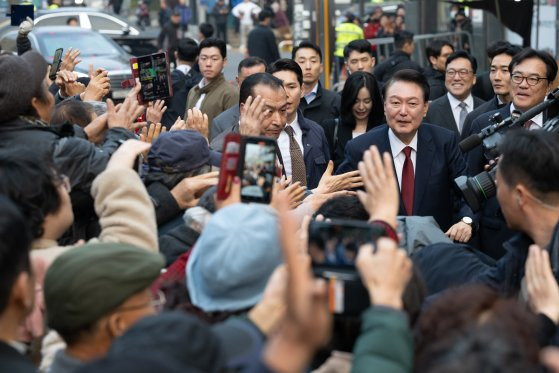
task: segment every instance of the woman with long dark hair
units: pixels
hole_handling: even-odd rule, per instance
[[[335,168],[340,164],[344,157],[344,151],[346,143],[352,139],[383,123],[384,123],[384,115],[383,102],[379,86],[374,76],[367,72],[363,72],[359,71],[351,74],[344,84],[341,101],[341,117],[324,122],[324,130],[330,145],[331,157],[334,160]]]

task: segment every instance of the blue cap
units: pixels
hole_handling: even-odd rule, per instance
[[[282,255],[279,243],[278,222],[277,214],[274,209],[266,205],[238,203],[218,210],[205,227],[196,244],[188,261],[186,274],[188,291],[192,303],[206,312],[219,311],[239,311],[253,306],[260,301],[268,280],[276,267],[282,263]]]
[[[221,157],[220,153],[210,150],[207,140],[201,134],[196,131],[190,130],[181,130],[162,133],[152,145],[147,159],[150,169],[159,169],[164,172],[171,173],[188,172],[199,168],[205,165],[220,166]]]

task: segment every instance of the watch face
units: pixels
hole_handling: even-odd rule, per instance
[[[471,225],[473,222],[472,218],[468,217],[463,217],[462,220],[462,222],[467,223],[465,224]]]

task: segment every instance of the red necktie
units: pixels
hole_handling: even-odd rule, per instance
[[[531,127],[534,122],[530,119],[525,122],[523,127],[526,129],[530,130]]]
[[[413,164],[411,158],[411,154],[412,148],[408,146],[403,149],[405,156],[405,160],[402,171],[401,186],[401,194],[405,209],[408,215],[412,215],[413,211],[414,189],[414,173]]]

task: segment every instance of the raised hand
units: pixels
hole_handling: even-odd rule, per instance
[[[136,158],[142,153],[149,150],[152,144],[137,140],[131,139],[126,141],[114,152],[109,161],[106,168],[107,170],[112,169],[131,169],[134,165]]]
[[[148,122],[155,123],[160,123],[164,113],[167,109],[167,106],[165,106],[165,101],[163,100],[157,100],[154,102],[150,102],[148,103],[148,107],[146,111],[146,119]]]
[[[358,197],[370,216],[370,221],[377,220],[381,220],[396,228],[397,223],[396,218],[399,206],[399,191],[391,156],[387,153],[384,154],[382,159],[376,146],[373,145],[364,153],[363,158],[358,167],[362,177],[366,192],[358,191]]]
[[[92,66],[90,66],[90,81],[86,88],[82,98],[83,101],[99,101],[109,93],[110,89],[110,79],[108,76],[108,71],[100,69],[94,72]]]
[[[543,313],[548,317],[556,324],[559,322],[559,287],[552,271],[550,263],[549,254],[546,250],[542,250],[538,245],[530,245],[529,252],[525,267],[525,274],[526,288],[528,295],[528,300],[535,313]]]
[[[326,194],[340,191],[345,190],[349,190],[361,187],[363,186],[362,178],[359,173],[359,171],[352,171],[339,175],[332,175],[333,171],[334,163],[330,160],[326,170],[323,174],[320,181],[318,187],[314,191],[314,193],[321,194]]]
[[[171,191],[171,193],[177,202],[177,203],[182,210],[190,207],[196,206],[200,198],[205,191],[212,186],[217,185],[219,173],[218,171],[191,177],[187,177],[177,184]]]
[[[82,61],[79,57],[80,57],[80,53],[79,49],[74,49],[71,47],[69,48],[68,48],[61,62],[60,68],[61,70],[74,71],[75,66]]]
[[[388,238],[380,238],[376,243],[376,252],[371,244],[367,244],[360,247],[356,262],[357,267],[363,282],[369,292],[370,299],[372,304],[392,307],[398,309],[403,307],[402,295],[412,275],[412,264],[405,251],[398,248],[396,242]]]
[[[209,135],[209,120],[207,114],[203,113],[197,108],[188,109],[187,114],[186,125],[187,129],[191,129],[196,131],[203,135],[207,140]]]
[[[250,95],[240,109],[240,118],[239,131],[242,136],[261,136],[261,124],[265,118],[269,111],[269,109],[265,109],[265,101],[260,95],[253,99]]]
[[[145,125],[145,122],[136,122],[137,118],[143,113],[144,107],[138,104],[137,95],[141,88],[140,84],[138,82],[128,94],[123,104],[120,104],[116,109],[113,100],[107,99],[107,115],[108,127],[111,128],[122,127],[130,130],[134,130]]]

